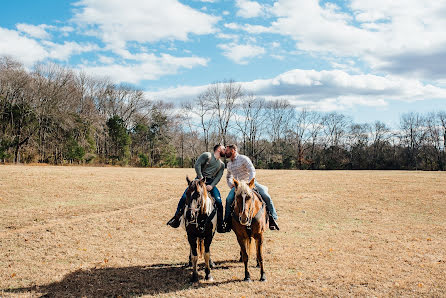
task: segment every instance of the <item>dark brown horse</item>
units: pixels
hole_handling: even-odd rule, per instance
[[[191,282],[198,282],[198,274],[197,269],[198,251],[202,257],[204,249],[205,269],[205,280],[211,280],[213,279],[210,273],[211,264],[210,253],[210,248],[216,227],[216,210],[213,199],[208,194],[204,179],[195,179],[191,181],[186,177],[188,184],[188,188],[186,192],[186,206],[182,220],[187,233],[188,241],[190,245],[190,258],[193,268],[193,273],[191,278]]]
[[[263,234],[267,227],[267,214],[265,204],[257,193],[253,191],[254,186],[254,178],[247,184],[243,181],[238,181],[234,179],[235,191],[235,205],[232,220],[232,227],[237,237],[237,239],[241,249],[241,255],[245,268],[245,281],[251,281],[248,269],[248,262],[251,240],[253,237],[256,242],[257,262],[260,267],[260,281],[266,281],[263,263],[263,243],[264,239]]]

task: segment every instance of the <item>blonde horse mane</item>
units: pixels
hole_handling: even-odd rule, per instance
[[[205,213],[209,216],[213,210],[213,204],[212,200],[209,195],[205,184],[201,181],[197,181],[197,190],[199,193],[201,197],[201,205],[200,207],[201,213]]]

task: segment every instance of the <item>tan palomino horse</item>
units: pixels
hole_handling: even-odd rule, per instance
[[[245,268],[245,281],[251,281],[248,269],[248,262],[251,240],[253,237],[256,242],[257,261],[260,268],[260,281],[266,281],[263,263],[263,243],[264,239],[263,234],[267,227],[267,214],[265,204],[260,198],[260,195],[253,191],[255,178],[254,178],[247,184],[243,181],[238,181],[234,179],[235,191],[235,204],[232,221],[232,226],[241,249],[241,255]]]

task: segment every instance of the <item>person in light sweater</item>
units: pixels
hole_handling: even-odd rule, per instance
[[[231,220],[232,206],[235,196],[234,178],[237,180],[242,180],[249,182],[256,174],[255,169],[249,157],[242,155],[237,152],[237,145],[228,145],[225,150],[225,156],[230,159],[227,164],[227,175],[226,177],[228,185],[231,189],[226,199],[225,216],[225,232],[229,232],[231,229]],[[255,183],[255,188],[261,196],[264,201],[265,201],[269,217],[269,228],[272,230],[279,230],[279,227],[277,223],[278,216],[271,197],[268,192],[268,188],[258,183],[256,178]]]

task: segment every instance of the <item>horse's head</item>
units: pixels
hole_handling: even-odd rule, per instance
[[[234,178],[235,192],[235,206],[234,210],[239,217],[239,222],[243,225],[250,225],[253,217],[255,206],[255,195],[252,190],[255,185],[255,178],[253,178],[248,184],[244,181],[238,181]]]
[[[195,221],[200,213],[202,214],[208,212],[208,205],[207,201],[208,195],[204,178],[202,179],[195,179],[191,181],[187,176],[186,178],[188,184],[188,188],[186,192],[186,205],[188,211],[186,215],[189,221]]]

